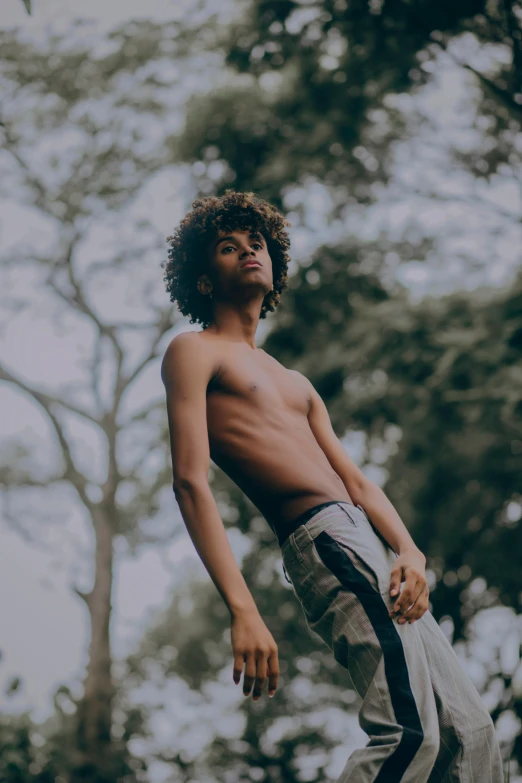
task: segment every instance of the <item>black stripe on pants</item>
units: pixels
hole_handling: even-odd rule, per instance
[[[374,783],[399,783],[422,743],[424,735],[419,715],[410,683],[408,670],[401,639],[381,595],[355,566],[347,553],[338,542],[323,531],[314,540],[317,552],[325,565],[345,588],[355,594],[363,607],[373,628],[382,650],[384,661],[384,667],[390,698],[397,722],[403,729],[401,740],[396,748],[383,764]]]

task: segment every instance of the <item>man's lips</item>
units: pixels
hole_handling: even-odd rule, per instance
[[[258,262],[254,260],[249,260],[241,265],[241,268],[251,266],[260,266],[262,265]]]

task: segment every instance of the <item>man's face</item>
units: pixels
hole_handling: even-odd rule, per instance
[[[214,287],[218,286],[223,292],[230,292],[260,289],[264,295],[270,291],[273,285],[272,264],[265,239],[261,233],[248,230],[233,230],[235,231],[220,232],[209,248],[210,276],[214,283]]]

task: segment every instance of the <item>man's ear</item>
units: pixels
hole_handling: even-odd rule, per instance
[[[213,290],[213,286],[210,280],[207,275],[202,275],[197,282],[197,287],[199,292],[204,295],[208,294]]]

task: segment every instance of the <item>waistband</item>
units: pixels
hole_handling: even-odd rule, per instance
[[[283,528],[276,531],[276,533],[280,547],[281,547],[288,537],[299,527],[304,524],[321,510],[333,504],[342,503],[346,505],[354,505],[347,501],[331,500],[314,506],[308,509],[290,522],[285,524]]]

